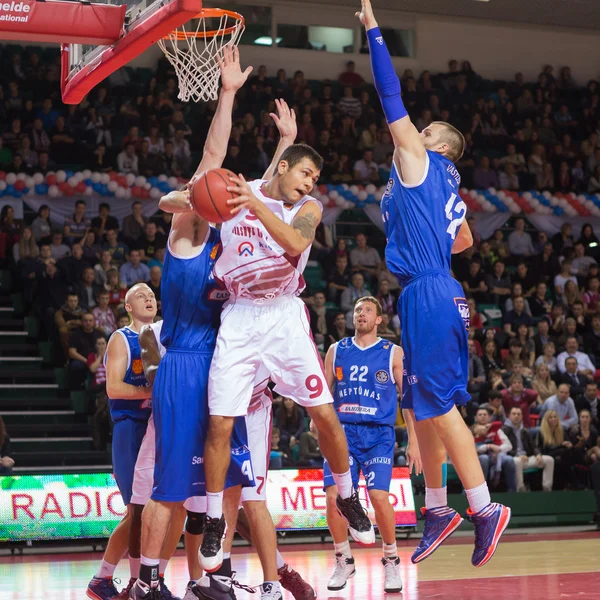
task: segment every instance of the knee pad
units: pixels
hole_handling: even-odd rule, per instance
[[[187,518],[185,528],[186,532],[192,535],[201,535],[203,532],[206,513],[200,513],[194,512],[187,510]]]

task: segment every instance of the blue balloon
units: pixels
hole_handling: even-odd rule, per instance
[[[334,188],[339,194],[343,194],[344,190],[345,191],[342,185],[338,185]]]
[[[22,190],[23,195],[25,195],[29,193],[29,189],[30,188],[26,187]]]
[[[37,195],[45,195],[47,191],[48,190],[44,190],[44,184],[36,184],[34,189]]]
[[[376,201],[376,199],[374,195],[373,194],[369,194],[367,197],[366,203],[368,204],[371,203],[375,203]]]
[[[14,185],[7,185],[5,192],[6,195],[14,195],[15,191],[16,191]]]
[[[357,200],[355,203],[356,208],[363,209],[365,208],[366,203],[365,201]]]
[[[158,183],[158,179],[156,176],[152,176],[147,179],[147,181],[152,187],[156,187]]]
[[[564,210],[561,207],[557,206],[553,209],[554,214],[558,216],[560,216],[564,214]]]
[[[92,186],[94,183],[92,179],[90,178],[86,178],[85,181],[86,186]]]
[[[333,188],[334,190],[334,186],[331,184],[327,184],[327,187],[326,185],[327,192],[330,192]]]

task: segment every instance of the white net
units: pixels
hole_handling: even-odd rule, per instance
[[[179,81],[179,99],[186,102],[192,100],[196,102],[214,100],[218,99],[218,90],[220,71],[216,56],[221,55],[225,45],[237,46],[244,30],[244,19],[239,14],[228,11],[217,16],[207,13],[201,14],[197,18],[173,31],[168,37],[158,41],[159,46],[175,70]]]

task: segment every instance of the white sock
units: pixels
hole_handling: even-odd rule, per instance
[[[130,556],[128,557],[130,569],[130,577],[133,578],[139,578],[140,566],[140,558],[134,558]]]
[[[396,542],[395,542],[391,544],[387,544],[384,542],[382,542],[383,553],[383,557],[386,558],[396,558],[397,556],[397,547]]]
[[[447,506],[447,487],[437,488],[430,488],[426,487],[425,492],[425,501],[426,509],[430,509]]]
[[[112,577],[116,569],[117,565],[111,564],[102,559],[101,565],[96,577],[101,578],[105,578]]]
[[[350,469],[347,472],[339,474],[332,473],[333,478],[335,483],[337,487],[338,493],[342,499],[346,499],[350,497],[354,491],[353,486],[351,474]]]
[[[277,567],[278,570],[285,566],[285,561],[279,551],[277,549],[276,553]]]
[[[478,487],[466,490],[466,494],[469,504],[470,509],[473,513],[477,513],[490,504],[491,499],[487,483],[485,482]]]
[[[226,559],[230,558],[231,554],[230,552],[224,552],[223,554],[223,558]]]
[[[148,558],[142,555],[140,557],[140,561],[141,565],[148,566],[158,566],[160,562],[160,559]]]
[[[159,564],[159,574],[160,576],[164,576],[164,575],[167,565],[169,561],[166,559],[160,559]]]
[[[334,548],[335,554],[341,554],[347,558],[352,558],[352,554],[349,542],[346,539],[346,541],[338,544],[334,542]]]
[[[223,513],[223,491],[215,493],[208,492],[206,493],[207,499],[207,510],[206,515],[211,518],[220,519]]]

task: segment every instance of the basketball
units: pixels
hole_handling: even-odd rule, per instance
[[[233,207],[226,202],[237,195],[226,188],[230,185],[230,177],[235,177],[235,174],[227,169],[219,168],[208,171],[195,181],[190,190],[190,201],[196,213],[202,218],[211,223],[222,223],[232,218],[231,211]]]

